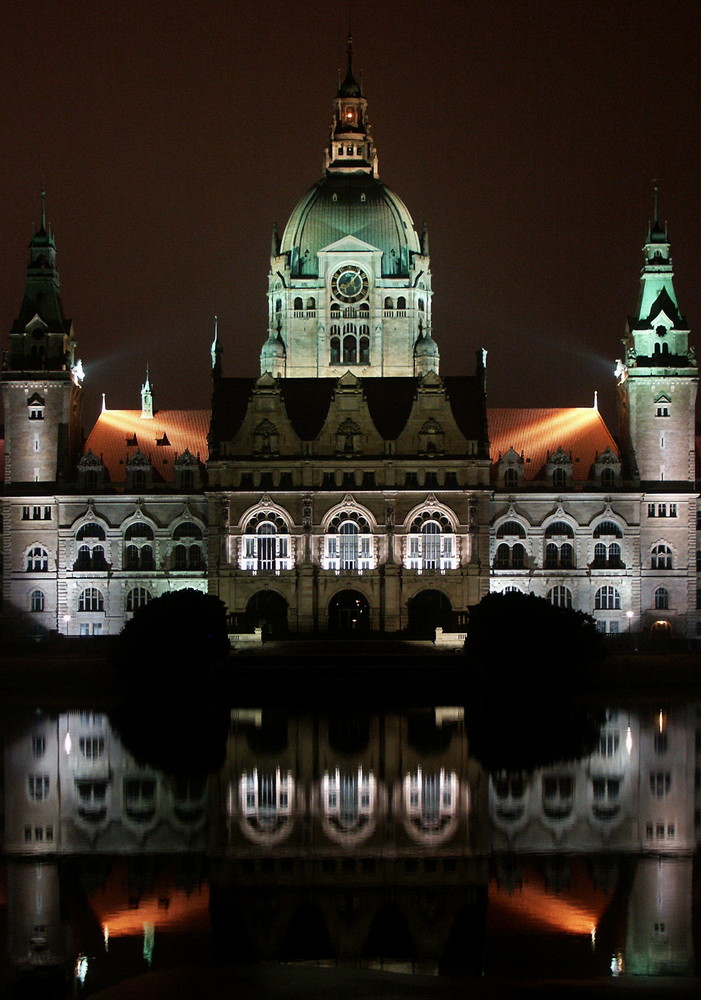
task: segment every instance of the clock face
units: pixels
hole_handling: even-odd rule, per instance
[[[333,289],[337,297],[344,302],[353,303],[358,301],[367,295],[368,285],[368,277],[360,267],[353,265],[349,265],[338,270],[332,280]]]

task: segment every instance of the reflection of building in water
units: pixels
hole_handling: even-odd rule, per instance
[[[290,957],[297,948],[307,957],[353,961],[413,962],[426,969],[449,959],[464,928],[471,928],[471,943],[464,947],[463,962],[476,965],[482,935],[487,871],[486,785],[478,765],[469,759],[462,724],[431,711],[399,715],[339,714],[325,718],[238,712],[234,716],[226,763],[222,775],[222,797],[227,817],[226,840],[211,873],[214,910],[224,924],[227,943],[236,940],[243,953],[268,958]],[[297,940],[295,929],[302,919],[309,932],[304,942]]]
[[[38,712],[28,725],[17,726],[5,741],[5,850],[10,859],[8,866],[9,953],[12,962],[19,967],[52,966],[67,960],[66,935],[59,895],[59,874],[64,858],[96,854],[126,856],[127,870],[125,905],[136,911],[148,896],[160,865],[138,872],[139,855],[177,855],[192,851],[204,853],[206,821],[206,781],[170,779],[153,769],[139,765],[123,747],[104,714],[89,712],[71,712],[52,717]],[[104,868],[92,888],[98,891],[110,871]],[[167,906],[160,913],[161,925],[167,918]],[[110,933],[116,937],[121,929],[113,924]],[[178,894],[174,885],[168,898]]]
[[[105,859],[88,879],[92,913],[116,935],[168,920],[168,913],[203,913],[204,897],[188,895],[201,877],[178,876],[178,886],[189,885],[182,898],[157,875],[156,856],[209,858],[214,932],[232,958],[303,958],[480,970],[489,866],[493,875],[489,909],[524,935],[531,924],[551,934],[592,937],[604,972],[614,951],[621,952],[627,971],[648,974],[688,971],[691,963],[691,861],[698,835],[701,720],[692,706],[661,711],[609,711],[594,753],[580,762],[556,764],[532,773],[498,773],[489,780],[471,757],[460,711],[312,714],[241,710],[233,713],[225,763],[218,778],[180,783],[134,763],[102,714],[68,713],[52,718],[38,714],[10,732],[5,745],[5,846],[9,857],[10,956],[16,965],[57,964],[68,952],[59,891],[59,870],[95,852]],[[111,855],[124,857],[126,894],[121,902],[112,875]]]
[[[691,905],[692,860],[699,833],[699,741],[695,708],[678,706],[669,711],[609,712],[595,752],[583,761],[554,765],[527,775],[518,772],[494,775],[490,781],[490,812],[497,873],[501,884],[515,890],[523,878],[520,857],[556,851],[562,862],[556,867],[545,865],[544,876],[548,886],[558,892],[568,888],[570,857],[585,854],[611,862],[602,866],[591,866],[597,886],[610,889],[621,874],[617,867],[621,857],[628,857],[634,869],[628,906],[627,935],[622,947],[629,972],[652,974],[689,971],[692,966]]]

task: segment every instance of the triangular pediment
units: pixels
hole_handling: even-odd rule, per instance
[[[329,253],[355,253],[382,252],[380,249],[354,236],[349,234],[321,249],[318,254]]]

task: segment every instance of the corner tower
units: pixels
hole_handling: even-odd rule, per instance
[[[2,385],[6,437],[5,483],[52,482],[72,477],[80,442],[83,371],[80,361],[76,362],[72,320],[65,318],[61,298],[54,237],[45,220],[44,197],[42,192],[42,222],[30,242],[24,295],[18,316],[9,333],[10,348],[3,356]]]
[[[694,349],[689,344],[689,329],[679,309],[673,283],[673,268],[666,226],[660,225],[656,193],[654,220],[649,227],[643,248],[644,260],[638,304],[635,314],[629,318],[624,341],[626,356],[617,366],[620,435],[631,477],[644,482],[662,481],[689,482],[695,480],[695,404],[698,381],[698,369]]]
[[[379,180],[378,159],[367,116],[367,103],[352,68],[352,40],[349,36],[347,72],[333,103],[333,116],[324,158],[324,176],[305,194],[291,214],[281,238],[274,228],[269,279],[269,334],[261,352],[261,372],[283,377],[338,377],[348,370],[361,377],[422,375],[439,369],[439,354],[431,335],[431,280],[427,233],[420,238],[404,203]]]

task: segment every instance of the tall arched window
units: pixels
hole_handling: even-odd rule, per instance
[[[173,549],[173,568],[177,570],[200,570],[204,568],[205,562],[203,548],[203,536],[201,528],[193,522],[180,522],[173,532],[173,538],[177,543]]]
[[[29,603],[31,612],[43,612],[45,605],[45,598],[44,593],[40,590],[33,590],[30,595]]]
[[[654,597],[654,606],[656,610],[668,610],[669,606],[669,593],[667,589],[663,587],[659,587],[655,590]]]
[[[88,522],[81,525],[76,534],[76,541],[78,545],[76,562],[74,568],[78,570],[106,570],[107,566],[104,543],[106,538],[106,534],[104,528],[96,522]]]
[[[153,530],[146,522],[134,522],[127,527],[125,534],[125,570],[153,570],[155,565],[153,544],[154,534]]]
[[[411,523],[407,537],[405,563],[408,569],[429,570],[443,570],[457,567],[457,540],[452,523],[444,512],[439,509],[428,509],[421,512]]]
[[[292,562],[290,556],[291,544],[288,526],[282,516],[275,511],[263,510],[258,512],[247,522],[242,540],[241,568],[257,572],[278,572],[291,568]]]
[[[372,544],[372,535],[368,521],[359,511],[351,510],[338,513],[331,521],[325,539],[325,553],[323,559],[326,568],[337,570],[366,570],[374,567],[374,554]]]

